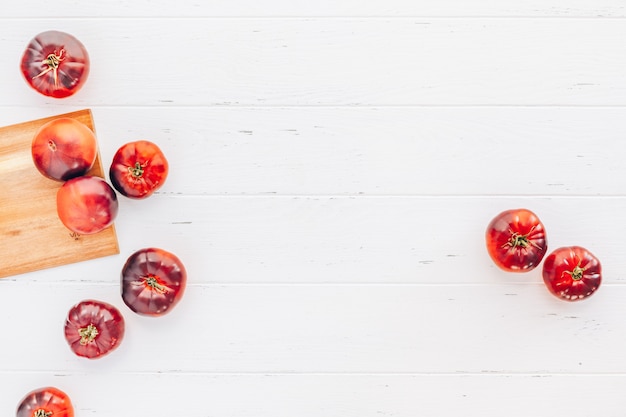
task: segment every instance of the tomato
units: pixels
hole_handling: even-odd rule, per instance
[[[34,164],[43,175],[54,180],[63,181],[86,174],[94,165],[97,154],[97,142],[94,132],[81,122],[70,118],[58,118],[46,123],[37,130],[32,142],[31,151]]]
[[[88,53],[83,44],[72,35],[58,31],[47,31],[39,34],[30,41],[21,59],[21,71],[28,84],[35,90],[44,95],[56,98],[62,98],[70,96],[77,92],[84,84],[89,73],[90,66]]]
[[[17,408],[16,417],[74,417],[74,412],[70,398],[67,394],[55,387],[45,387],[31,391],[22,399]]]
[[[96,233],[112,225],[117,215],[119,205],[115,191],[104,179],[94,176],[83,176],[68,180],[57,190],[57,212],[60,220],[70,230],[79,234],[91,234]]]
[[[114,188],[124,196],[138,199],[147,197],[162,186],[168,174],[168,163],[163,153],[157,145],[149,141],[141,140],[142,141],[131,142],[124,145],[117,151],[113,158],[109,173],[110,179]]]
[[[546,258],[543,267],[543,280],[550,292],[554,295],[564,300],[571,301],[577,301],[588,297],[594,293],[600,285],[602,280],[601,269],[601,265],[598,259],[586,249],[578,246],[573,246],[569,247],[562,247],[555,250]]]
[[[118,347],[124,337],[125,327],[124,319],[119,310],[110,304],[94,300],[84,300],[72,307],[69,312],[65,324],[65,337],[72,351],[78,356],[93,359],[99,358],[109,353]]]
[[[124,303],[133,311],[141,315],[156,316],[162,315],[170,311],[181,300],[186,284],[186,270],[180,259],[173,254],[162,249],[154,248],[146,248],[137,251],[128,258],[121,272],[121,292]]]
[[[544,227],[537,216],[528,209],[514,209],[505,211],[497,215],[488,225],[486,233],[486,242],[489,255],[498,267],[508,272],[523,272],[532,270],[541,262],[547,250],[547,241]]]

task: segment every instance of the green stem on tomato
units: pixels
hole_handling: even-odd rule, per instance
[[[151,276],[146,277],[144,280],[145,285],[149,287],[155,291],[161,294],[168,292],[168,288],[162,284],[158,281],[157,277],[151,275]]]
[[[53,75],[55,88],[58,87],[58,68],[61,62],[66,59],[66,54],[65,49],[61,49],[57,56],[56,51],[48,55],[46,59],[42,61],[42,65],[47,65],[48,67],[37,75],[31,78],[35,79],[44,75],[53,70]]]
[[[88,326],[84,328],[80,328],[78,332],[81,337],[80,344],[82,345],[86,345],[91,342],[97,337],[99,333],[97,328],[93,324],[89,324]]]
[[[573,270],[574,271],[567,271],[571,276],[573,280],[577,281],[581,279],[582,279],[584,271],[580,266],[581,265],[577,265]]]
[[[529,240],[529,235],[534,231],[535,227],[534,225],[527,234],[523,235],[518,232],[514,232],[510,230],[511,235],[506,243],[502,245],[502,248],[514,248],[518,247],[525,248],[529,246],[533,246],[541,250],[542,248],[534,242]]]
[[[143,175],[144,171],[143,166],[139,163],[141,162],[136,162],[134,166],[135,167],[128,167],[128,170],[130,174],[137,178],[141,177]]]

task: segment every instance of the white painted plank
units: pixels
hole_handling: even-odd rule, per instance
[[[183,300],[166,317],[150,318],[137,316],[124,306],[119,295],[119,286],[114,284],[68,284],[1,281],[0,317],[4,323],[20,323],[4,334],[0,367],[4,371],[51,371],[65,373],[187,372],[244,373],[518,373],[560,374],[626,373],[626,363],[622,360],[626,334],[624,324],[626,285],[608,285],[584,302],[573,304],[556,299],[540,284],[444,285],[301,285],[197,285],[192,280]],[[108,356],[95,361],[77,357],[70,351],[63,336],[63,323],[70,306],[84,298],[94,298],[116,304],[126,317],[126,336],[119,348]]]
[[[119,18],[139,16],[192,16],[230,16],[235,17],[258,16],[397,16],[401,17],[408,16],[529,16],[544,17],[548,16],[567,17],[622,17],[626,15],[624,4],[619,0],[598,0],[594,1],[582,0],[526,0],[522,2],[511,0],[449,0],[427,1],[395,0],[362,1],[354,0],[319,0],[314,2],[303,0],[269,0],[261,2],[250,0],[241,1],[215,0],[206,3],[190,0],[183,0],[175,2],[164,0],[144,0],[129,2],[118,0],[109,0],[91,4],[69,0],[59,0],[54,3],[26,1],[16,3],[3,13],[2,18],[19,17],[25,18],[42,17],[106,17]]]
[[[119,146],[131,140],[148,139],[159,144],[170,160],[171,174],[161,192],[166,194],[209,195],[541,195],[623,195],[626,188],[626,167],[623,160],[626,132],[626,108],[599,108],[491,107],[469,108],[388,107],[376,108],[179,108],[163,107],[155,108],[95,107],[93,112],[103,160],[107,168]],[[30,109],[5,107],[0,110],[0,125],[7,125],[75,110],[62,106],[40,107]]]
[[[84,89],[63,103],[71,105],[213,105],[217,106],[320,105],[599,105],[626,105],[626,25],[619,19],[378,19],[92,19],[10,20],[3,23],[5,56],[14,58],[15,65],[0,66],[0,106],[30,106],[54,102],[30,91],[17,68],[20,56],[29,39],[44,28],[59,27],[81,39],[92,56],[92,71]],[[178,27],[177,31],[165,31],[163,27]]]
[[[586,247],[600,259],[603,265],[604,282],[608,284],[625,284],[626,260],[622,255],[624,227],[617,221],[626,210],[626,198],[525,198],[519,197],[441,198],[255,197],[193,197],[156,195],[145,201],[121,200],[116,229],[120,242],[120,255],[6,279],[46,284],[51,282],[85,284],[93,283],[116,284],[125,259],[141,247],[162,247],[178,255],[189,270],[192,282],[200,284],[337,284],[366,283],[373,284],[498,285],[503,283],[542,284],[540,267],[528,273],[512,274],[501,271],[493,264],[486,251],[484,234],[489,221],[503,209],[525,207],[535,211],[546,227],[549,251],[561,246],[576,245]]]
[[[465,414],[471,409],[472,414],[487,417],[516,417],[566,415],[572,417],[594,416],[619,417],[623,407],[623,392],[626,387],[625,376],[601,375],[586,376],[566,375],[273,375],[241,375],[92,373],[58,374],[39,372],[34,374],[26,373],[0,373],[0,387],[3,393],[0,403],[0,412],[4,415],[13,415],[17,403],[25,393],[36,387],[53,384],[63,389],[72,397],[77,415],[96,415],[102,417],[118,417],[122,412],[126,415],[149,415],[153,417],[180,415],[191,417],[222,416],[253,417],[263,416],[284,417],[300,416],[305,417],[377,417],[384,415],[411,417],[422,415],[446,417]],[[587,402],[578,394],[582,389]]]

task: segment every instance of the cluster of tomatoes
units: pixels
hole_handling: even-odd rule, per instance
[[[487,250],[495,264],[502,269],[509,272],[527,272],[538,266],[542,261],[547,252],[547,240],[544,226],[535,213],[524,208],[504,211],[496,216],[487,227],[486,236]],[[550,292],[558,298],[568,301],[576,301],[584,299],[592,295],[600,286],[602,279],[600,262],[591,252],[581,246],[569,246],[555,249],[544,260],[542,273],[543,281]]]
[[[169,170],[168,162],[160,148],[154,143],[144,140],[126,143],[116,152],[110,165],[109,174],[111,185],[103,178],[89,174],[97,159],[98,149],[96,135],[86,125],[72,118],[59,117],[42,125],[34,136],[31,147],[33,163],[39,172],[50,180],[61,182],[56,198],[57,211],[60,221],[76,236],[98,233],[112,225],[118,213],[117,193],[129,198],[144,199],[150,196],[164,184]],[[160,316],[169,312],[181,300],[186,284],[186,270],[180,259],[170,252],[157,248],[144,248],[133,253],[126,261],[121,270],[121,294],[123,302],[135,313],[148,316]],[[31,40],[22,58],[21,68],[26,81],[37,91],[47,96],[61,98],[74,94],[84,83],[89,72],[89,59],[85,47],[72,35],[56,31],[48,31],[40,34]],[[123,316],[117,308],[106,302],[91,299],[81,301],[71,308],[66,318],[64,332],[69,347],[78,356],[91,359],[100,358],[116,349],[124,337],[125,325]],[[28,393],[18,405],[16,417],[73,417],[73,408],[68,395],[55,387],[44,387]]]

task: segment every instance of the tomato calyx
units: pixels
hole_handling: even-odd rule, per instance
[[[129,173],[135,178],[140,178],[144,174],[144,170],[145,164],[143,166],[140,162],[136,162],[134,166],[129,166],[128,169]]]
[[[164,285],[160,283],[158,277],[157,277],[153,275],[149,275],[146,277],[142,277],[143,279],[143,285],[144,285],[150,289],[160,294],[164,294],[170,291],[170,289]]]
[[[575,267],[574,267],[572,271],[566,271],[563,273],[569,274],[574,281],[578,281],[582,279],[584,271],[582,267],[581,269],[580,264]]]
[[[34,412],[33,417],[49,417],[53,415],[53,413],[51,412],[47,412],[46,410],[42,409],[38,409]]]
[[[527,234],[523,235],[518,232],[514,232],[513,230],[509,229],[511,235],[509,239],[506,243],[502,245],[502,248],[517,248],[515,247],[527,248],[529,245],[541,250],[542,248],[534,242],[529,240],[529,235],[534,231],[535,227],[534,225]]]
[[[58,86],[58,68],[61,62],[66,59],[66,51],[62,48],[57,54],[56,50],[52,53],[47,56],[42,62],[43,65],[49,66],[37,75],[31,78],[36,79],[46,74],[51,71],[53,71],[53,75],[55,88],[59,87]]]
[[[89,324],[88,326],[84,328],[80,328],[78,332],[80,337],[81,337],[80,342],[80,344],[84,346],[94,341],[97,336],[98,336],[99,332],[97,328],[97,327],[92,324]]]

